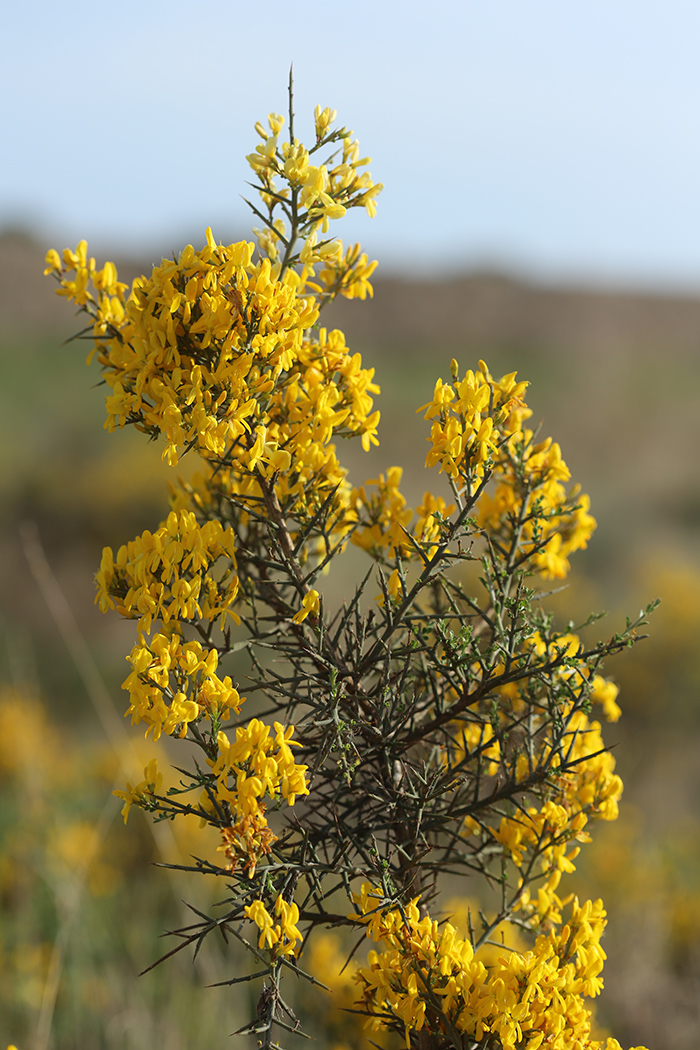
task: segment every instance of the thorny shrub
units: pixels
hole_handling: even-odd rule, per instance
[[[180,739],[191,757],[178,786],[165,791],[155,760],[122,793],[124,816],[137,804],[160,820],[195,814],[220,835],[219,855],[192,865],[220,879],[226,902],[179,933],[178,951],[218,931],[254,959],[253,972],[223,981],[262,981],[256,1016],[240,1027],[268,1048],[300,1025],[281,988],[287,974],[316,981],[304,964],[318,927],[347,927],[374,945],[352,974],[351,1008],[364,1014],[370,1035],[396,1031],[408,1047],[521,1050],[619,1050],[618,1041],[592,1039],[590,999],[602,990],[604,905],[560,890],[596,820],[614,821],[622,788],[595,713],[617,720],[617,687],[601,673],[604,658],[634,643],[646,613],[607,640],[585,645],[576,626],[558,627],[543,605],[537,581],[564,579],[572,552],[585,548],[595,526],[586,496],[573,486],[558,444],[528,427],[527,384],[513,373],[496,379],[483,361],[465,371],[457,361],[420,410],[429,426],[427,465],[436,469],[436,489],[412,511],[401,493],[400,467],[354,488],[338,458],[338,439],[377,444],[374,373],[347,346],[342,332],[319,326],[319,313],[333,298],[370,296],[374,263],[328,234],[330,223],[357,206],[373,215],[378,192],[351,132],[335,127],[335,111],[316,107],[313,145],[305,146],[295,135],[290,83],[289,125],[277,114],[255,127],[261,141],[248,158],[259,192],[257,243],[218,244],[210,229],[203,248],[188,247],[126,288],[111,262],[97,270],[85,244],[46,257],[61,294],[81,308],[106,386],[107,428],[131,426],[164,443],[163,458],[174,465],[186,452],[200,456],[200,471],[173,489],[167,518],[118,550],[105,549],[97,578],[98,604],[137,622],[126,682],[132,724]],[[466,930],[437,920],[446,877],[485,881],[499,890],[493,911],[470,910]],[[324,602],[323,580],[352,545],[363,551],[369,568],[338,609]],[[225,666],[233,653],[248,669],[234,681]],[[246,718],[243,692],[256,703],[256,717]]]

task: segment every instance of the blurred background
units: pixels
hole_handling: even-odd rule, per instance
[[[24,1050],[163,1047],[167,1050],[225,1047],[245,1004],[226,990],[202,990],[222,975],[216,949],[193,964],[184,957],[137,978],[164,948],[157,935],[185,921],[182,900],[203,902],[214,891],[151,865],[199,849],[193,829],[156,831],[134,810],[125,829],[111,791],[131,768],[136,780],[154,749],[125,743],[120,689],[134,628],[94,610],[92,579],[104,544],[118,545],[162,518],[168,478],[157,448],[129,433],[105,434],[98,374],[85,368],[88,343],[62,343],[81,326],[42,274],[44,253],[86,239],[99,264],[110,257],[129,280],[189,242],[201,245],[207,224],[224,243],[249,234],[245,157],[258,141],[252,125],[270,111],[285,112],[288,69],[293,60],[298,136],[309,140],[315,103],[329,104],[357,135],[383,190],[375,220],[352,215],[335,227],[344,241],[358,240],[379,264],[372,301],[337,303],[327,313],[381,383],[382,443],[371,455],[340,449],[358,483],[393,464],[402,465],[409,500],[423,493],[426,425],[415,413],[455,356],[466,369],[483,357],[496,375],[513,369],[532,382],[529,402],[591,500],[599,526],[588,551],[576,555],[568,590],[558,597],[563,620],[607,608],[609,633],[654,596],[663,599],[646,641],[606,668],[622,687],[623,719],[606,730],[626,786],[619,822],[602,827],[584,855],[577,892],[605,899],[610,917],[600,1023],[626,1046],[689,1050],[700,1041],[700,495],[700,249],[697,43],[700,11],[690,0],[453,3],[357,2],[347,8],[269,0],[264,6],[212,0],[201,13],[179,0],[62,7],[42,1],[5,11],[1,103],[5,149],[0,172],[0,970],[0,1037]]]

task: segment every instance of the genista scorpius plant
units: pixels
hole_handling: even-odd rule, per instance
[[[335,111],[316,108],[314,141],[308,148],[296,137],[290,87],[289,125],[275,113],[255,128],[261,141],[248,159],[256,180],[257,243],[218,244],[213,235],[125,287],[111,262],[98,270],[85,245],[46,257],[60,294],[81,308],[105,384],[108,430],[131,426],[163,442],[167,463],[198,455],[201,471],[174,491],[165,521],[117,550],[105,549],[97,578],[98,604],[137,622],[126,689],[132,724],[180,739],[191,762],[179,785],[165,792],[154,761],[119,797],[165,820],[194,814],[220,835],[219,853],[192,866],[220,880],[224,904],[179,932],[181,948],[218,931],[243,958],[237,960],[260,985],[257,1013],[237,1026],[269,1048],[300,1028],[282,979],[315,980],[303,960],[318,931],[334,925],[372,943],[365,962],[351,962],[354,993],[348,1023],[363,1014],[368,1037],[433,1050],[620,1050],[616,1039],[592,1039],[590,999],[602,989],[604,911],[602,901],[581,901],[561,887],[596,820],[615,820],[622,785],[592,712],[617,720],[616,686],[602,675],[603,659],[633,643],[646,614],[606,641],[584,646],[571,624],[562,631],[542,607],[539,581],[565,578],[571,553],[585,547],[596,525],[553,440],[538,440],[528,426],[527,383],[513,374],[495,378],[483,361],[466,371],[456,360],[422,407],[436,487],[413,512],[401,494],[399,467],[354,488],[338,458],[338,439],[377,444],[374,373],[346,345],[343,333],[319,326],[320,311],[336,296],[365,298],[375,263],[328,234],[330,222],[359,206],[373,216],[378,191],[350,131],[334,128]],[[470,911],[465,930],[441,920],[440,895],[447,877],[473,897],[479,880],[497,889],[492,909]],[[324,602],[323,582],[352,544],[366,555],[367,571],[338,609]],[[249,661],[243,680],[227,675],[227,656]],[[257,717],[246,717],[243,692],[257,700]]]

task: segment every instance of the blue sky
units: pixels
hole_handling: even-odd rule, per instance
[[[188,0],[120,0],[118,5],[41,2],[14,5],[3,15],[5,47],[0,75],[5,153],[0,169],[0,224],[25,222],[61,244],[85,238],[97,249],[143,249],[168,254],[185,238],[201,241],[207,223],[222,241],[247,234],[250,224],[241,199],[248,173],[244,158],[258,140],[252,125],[271,110],[284,112],[289,63],[294,62],[298,134],[311,136],[313,106],[318,102],[337,108],[340,122],[354,128],[375,179],[386,184],[374,221],[361,214],[335,226],[343,240],[360,240],[385,268],[435,270],[487,265],[545,278],[695,288],[700,284],[700,137],[698,133],[700,6],[688,0],[464,0],[460,3],[366,0],[343,3],[209,1],[199,7]]]

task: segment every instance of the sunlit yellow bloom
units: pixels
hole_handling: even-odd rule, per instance
[[[411,1032],[420,1031],[432,1013],[437,997],[443,1017],[472,1040],[480,1041],[486,1033],[495,1033],[504,1049],[547,1046],[562,1050],[579,1046],[603,1050],[603,1044],[590,1040],[591,1012],[584,1004],[583,996],[596,996],[602,988],[600,974],[605,957],[599,943],[605,928],[605,912],[600,901],[580,903],[574,897],[567,925],[537,939],[534,951],[500,953],[495,962],[485,965],[468,940],[461,938],[450,922],[440,926],[426,915],[422,919],[415,901],[398,910],[375,911],[368,923],[367,933],[382,949],[369,951],[367,967],[360,967],[357,976],[365,1008],[377,1022],[388,1013],[401,1020],[409,1047]],[[374,906],[368,883],[354,899],[363,913]],[[604,1050],[613,1050],[615,1042],[608,1040]]]
[[[238,591],[238,579],[235,573],[235,540],[232,528],[224,529],[219,521],[210,521],[200,526],[192,512],[173,511],[155,533],[148,531],[119,549],[116,558],[110,548],[105,548],[100,569],[96,577],[98,602],[103,611],[116,606],[123,616],[139,619],[139,628],[148,633],[154,620],[163,622],[192,620],[197,617],[213,621],[228,614],[237,617],[230,610]],[[210,573],[211,567],[222,560],[228,567],[217,580]]]
[[[303,940],[302,935],[296,926],[299,916],[298,908],[295,903],[289,903],[279,895],[275,901],[274,912],[280,921],[277,925],[267,910],[262,900],[257,900],[244,909],[246,914],[261,930],[258,942],[258,948],[271,948],[275,957],[295,954],[297,949],[297,942]]]
[[[290,807],[295,804],[297,796],[310,794],[306,779],[307,766],[296,763],[291,748],[300,746],[293,738],[294,727],[274,722],[274,737],[269,726],[254,718],[248,724],[237,728],[235,741],[231,743],[227,735],[221,730],[217,736],[218,754],[212,765],[212,771],[217,778],[217,796],[230,804],[241,818],[260,814],[265,811],[261,801],[266,795],[274,799],[280,793]]]
[[[273,918],[270,916],[261,900],[255,900],[252,905],[244,907],[246,914],[259,928],[261,932],[258,943],[258,948],[271,948],[276,944],[279,939],[279,928],[275,929]]]

